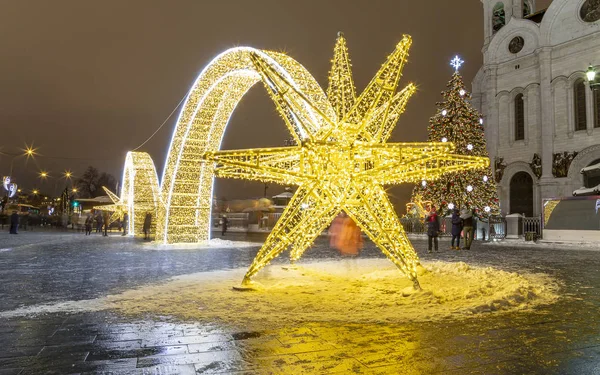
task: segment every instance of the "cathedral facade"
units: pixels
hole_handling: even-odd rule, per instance
[[[473,105],[483,113],[486,138],[500,200],[502,214],[518,213],[536,217],[541,213],[543,198],[572,196],[575,191],[600,185],[600,173],[587,175],[581,173],[583,168],[600,163],[600,87],[590,83],[585,75],[590,65],[600,74],[600,0],[554,0],[547,9],[537,11],[535,0],[482,0],[484,15],[484,63],[473,81]]]

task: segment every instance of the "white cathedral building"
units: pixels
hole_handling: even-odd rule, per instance
[[[483,47],[484,63],[473,81],[473,105],[483,113],[487,144],[497,183],[502,214],[519,213],[534,217],[541,213],[543,198],[572,196],[575,190],[600,185],[600,172],[581,174],[581,169],[600,162],[600,90],[589,82],[585,72],[591,64],[599,73],[595,80],[600,82],[600,0],[554,0],[546,10],[536,10],[535,0],[481,0],[483,4],[485,41]]]

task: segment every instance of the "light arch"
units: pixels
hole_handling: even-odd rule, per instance
[[[142,232],[146,212],[151,214],[154,219],[162,206],[158,179],[154,163],[150,155],[145,152],[128,152],[125,161],[123,174],[120,203],[123,211],[128,213],[129,220],[128,225],[128,231],[130,235]]]
[[[292,112],[283,112],[282,117],[298,144],[327,127],[323,119],[328,118],[337,121],[336,114],[322,89],[311,74],[299,63],[285,54],[246,47],[239,47],[227,50],[215,58],[200,74],[190,90],[175,127],[163,173],[161,188],[164,209],[158,211],[156,240],[164,243],[199,242],[209,239],[214,174],[210,163],[203,163],[202,154],[219,150],[229,120],[238,103],[250,88],[261,80],[279,110],[285,95],[296,95],[298,104],[312,121],[305,121]],[[283,76],[291,85],[289,92],[281,93],[276,89],[273,80]]]

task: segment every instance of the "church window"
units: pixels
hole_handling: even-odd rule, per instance
[[[575,126],[575,131],[586,130],[586,89],[584,79],[580,78],[574,84],[573,91],[574,89],[574,104]]]
[[[515,140],[524,140],[525,136],[524,121],[524,105],[523,94],[519,94],[515,97],[514,102],[515,126]]]
[[[600,1],[596,0],[588,0],[583,3],[580,9],[580,15],[581,19],[585,22],[594,22],[600,20]]]
[[[520,36],[516,36],[510,41],[509,46],[508,48],[511,53],[515,54],[519,52],[523,49],[524,43],[524,38]]]
[[[501,2],[497,2],[493,9],[492,20],[492,26],[493,32],[495,32],[501,29],[505,24],[505,17],[504,4]]]
[[[531,8],[531,6],[529,2],[527,1],[523,1],[523,9],[522,7],[523,12],[522,16],[525,17],[526,17],[532,13]]]

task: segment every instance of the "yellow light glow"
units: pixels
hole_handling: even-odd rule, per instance
[[[21,149],[25,152],[24,153],[23,155],[27,157],[28,160],[30,157],[34,157],[37,155],[36,150],[37,152],[37,148],[33,148],[33,142],[31,146],[29,146],[26,144],[24,149]]]
[[[41,178],[45,178],[44,179],[48,177],[48,175],[49,177],[48,172],[44,171],[42,171],[39,173],[39,177]]]
[[[72,191],[73,193],[77,193],[78,190],[75,188],[73,188]]]
[[[114,210],[125,206],[129,212],[137,211],[137,196],[149,202],[154,186],[160,199],[153,198],[157,214],[157,240],[164,243],[199,242],[209,239],[213,184],[214,177],[235,178],[299,186],[296,193],[257,255],[244,278],[244,283],[285,250],[291,248],[291,261],[296,261],[339,212],[345,211],[377,245],[390,260],[419,287],[416,271],[418,259],[384,190],[384,185],[434,180],[446,172],[486,167],[490,164],[487,158],[452,154],[453,143],[386,143],[399,117],[416,88],[412,83],[396,92],[412,40],[408,35],[404,37],[360,96],[356,96],[349,57],[344,37],[340,34],[335,45],[327,95],[308,71],[292,58],[284,54],[244,47],[230,49],[218,56],[203,70],[190,91],[176,125],[166,162],[160,193],[153,180],[126,185],[127,175],[136,167],[126,163],[121,198],[115,196]],[[230,116],[245,93],[258,81],[262,82],[298,146],[246,150],[220,151],[220,144]],[[143,194],[139,191],[144,185],[149,191]],[[148,163],[155,167],[148,155]]]
[[[35,195],[36,195],[40,192],[39,191],[35,189],[31,192]]]
[[[72,175],[73,176],[71,171],[69,170],[65,170],[65,172],[63,174],[64,178],[67,179],[71,179]]]

